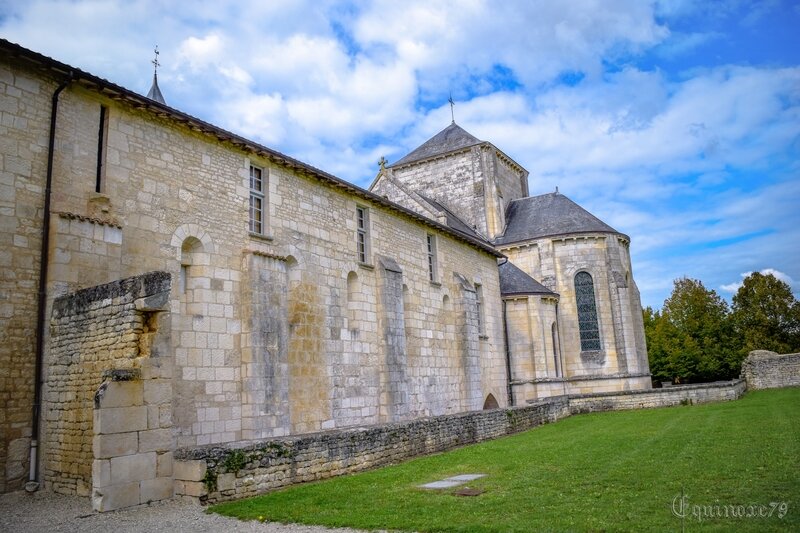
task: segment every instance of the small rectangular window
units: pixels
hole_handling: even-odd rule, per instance
[[[479,336],[485,336],[485,322],[483,313],[484,311],[484,307],[482,287],[480,284],[475,284],[476,298],[477,321],[478,329]]]
[[[264,169],[250,165],[250,192],[249,215],[249,229],[251,233],[262,235],[266,233],[266,196],[267,184]]]
[[[435,236],[431,234],[427,234],[427,250],[428,266],[429,280],[432,282],[438,282],[437,269],[437,260],[436,241]]]
[[[106,154],[106,150],[108,130],[108,108],[101,105],[100,109],[99,124],[97,152],[96,179],[95,188],[95,193],[101,193],[105,176]]]
[[[357,230],[357,245],[358,261],[367,265],[369,254],[369,216],[368,209],[361,206],[356,206]]]

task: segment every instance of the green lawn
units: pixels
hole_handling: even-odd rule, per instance
[[[685,530],[800,531],[800,388],[753,392],[738,401],[696,406],[577,415],[524,433],[356,475],[296,486],[255,498],[212,506],[210,511],[238,518],[362,528],[419,531],[505,532],[510,531],[681,531],[682,520],[671,511],[675,497],[685,493]],[[464,473],[483,473],[489,476],[466,485],[486,491],[475,497],[456,496],[450,491],[433,491],[417,488],[421,484]],[[768,515],[747,517],[747,512]]]

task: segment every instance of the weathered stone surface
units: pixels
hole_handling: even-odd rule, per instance
[[[774,352],[763,350],[756,350],[750,352],[742,365],[741,377],[746,380],[748,389],[759,389],[800,386],[800,353],[790,354],[778,354]]]
[[[94,435],[93,444],[93,453],[95,459],[105,459],[119,456],[136,454],[139,449],[139,442],[136,431],[127,433],[107,434]]]
[[[147,479],[140,482],[140,499],[141,503],[147,503],[173,498],[173,481],[171,477],[161,477],[154,479]]]
[[[105,383],[105,391],[100,400],[100,406],[104,408],[125,407],[138,406],[143,405],[143,385],[141,381],[113,381]]]
[[[103,512],[115,510],[140,504],[140,486],[138,481],[124,484],[104,487],[94,489],[92,495],[92,506],[95,511]]]
[[[157,429],[142,431],[138,432],[139,440],[139,451],[144,452],[157,451],[162,452],[171,450],[173,446],[172,434],[172,430],[167,428],[168,429]]]
[[[111,484],[113,485],[124,484],[130,482],[137,482],[147,479],[152,479],[156,477],[157,461],[157,454],[152,452],[110,458]]]
[[[173,463],[173,477],[178,480],[193,481],[200,481],[205,477],[207,468],[206,461],[204,460],[194,460],[189,459],[185,460],[178,460]]]
[[[94,424],[94,429],[97,434],[105,434],[124,433],[147,429],[147,406],[141,406],[123,407],[103,409],[95,411]]]

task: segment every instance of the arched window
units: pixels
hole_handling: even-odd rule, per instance
[[[575,277],[575,290],[581,346],[581,351],[599,351],[601,347],[595,300],[593,281],[591,275],[586,272],[578,272]]]

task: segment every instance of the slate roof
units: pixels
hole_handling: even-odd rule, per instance
[[[500,287],[501,295],[537,295],[535,294],[557,296],[557,294],[550,290],[513,264],[508,260],[498,266],[499,272]]]
[[[525,241],[545,237],[581,233],[620,233],[562,194],[556,192],[538,196],[523,198],[512,201],[507,208],[506,215],[507,224],[504,234],[495,240],[495,244],[499,245]]]
[[[154,73],[153,81],[150,89],[147,95],[147,97],[160,103],[167,105],[161,91],[158,85],[157,79],[157,75],[158,74]]]
[[[466,234],[474,238],[484,240],[478,233],[459,217],[456,215],[445,206],[436,200],[419,193],[416,193],[427,202],[440,211],[445,214],[446,218],[447,226],[451,228]]]
[[[482,141],[478,139],[453,122],[448,127],[441,131],[417,148],[393,164],[388,167],[394,167],[443,154],[482,143]]]

